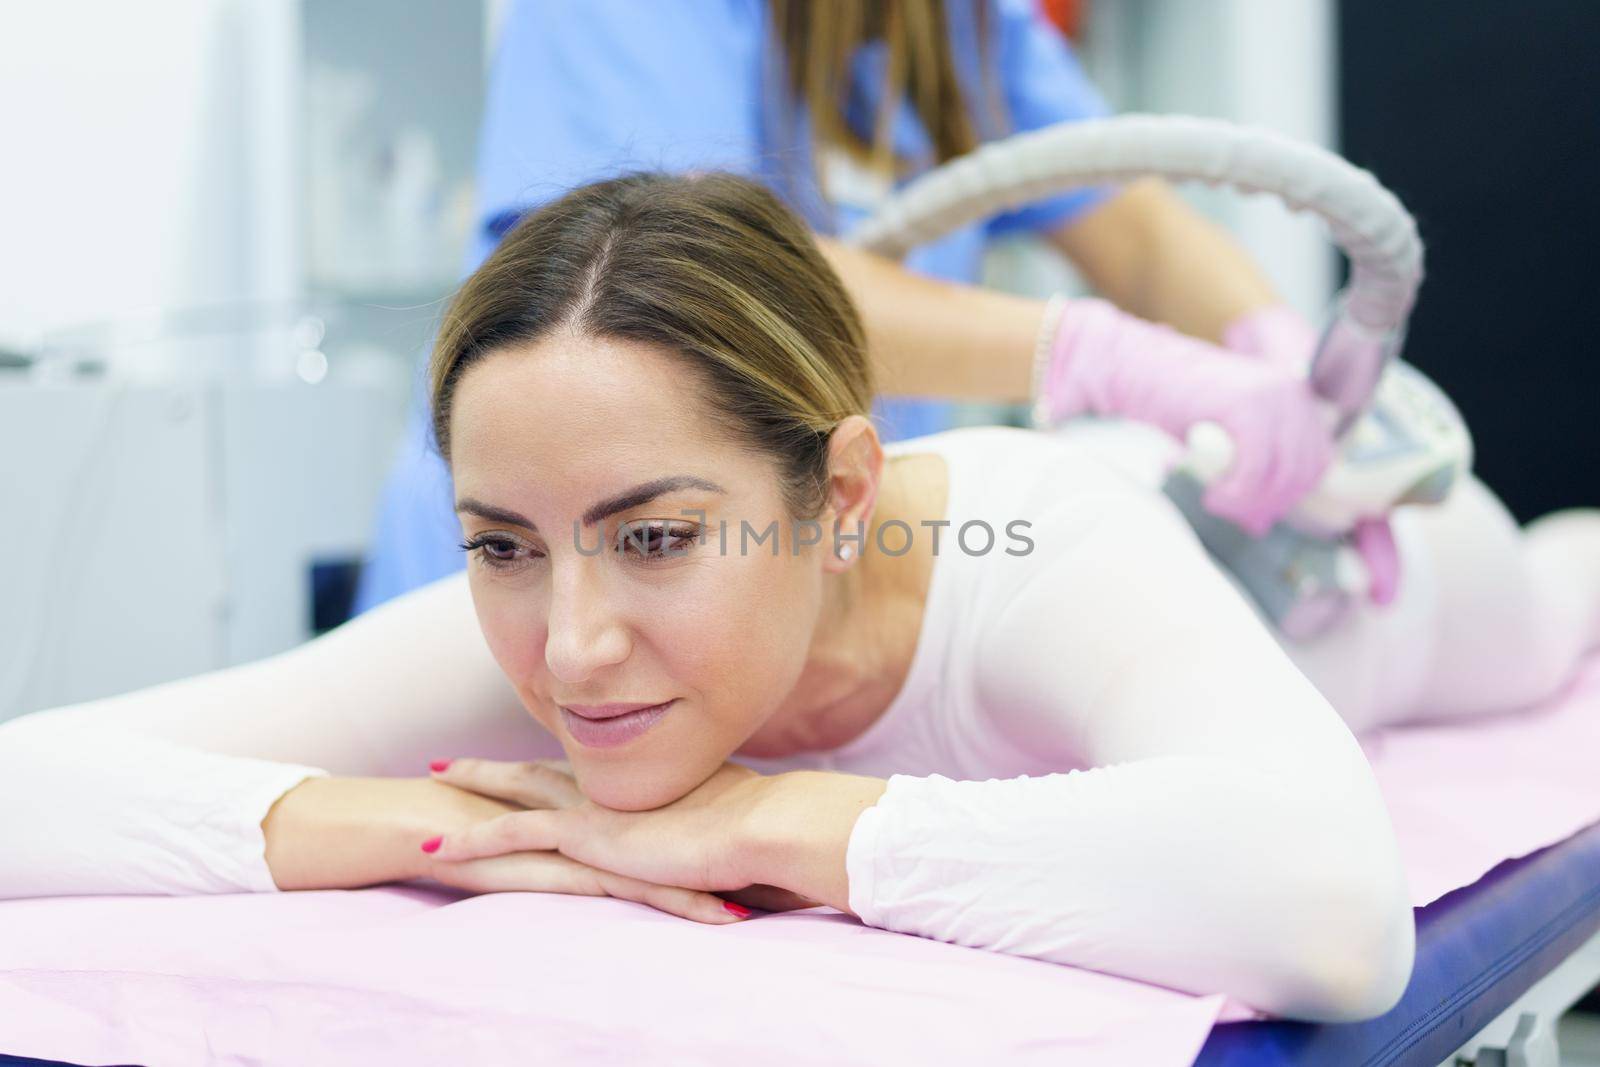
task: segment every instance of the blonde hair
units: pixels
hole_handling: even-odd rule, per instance
[[[445,315],[429,368],[435,443],[449,463],[451,400],[463,372],[490,351],[536,341],[561,327],[592,336],[649,343],[680,356],[687,372],[698,376],[708,405],[725,439],[773,457],[780,469],[785,502],[797,518],[815,518],[827,501],[827,445],[833,429],[850,414],[867,415],[873,392],[862,327],[847,294],[802,223],[763,186],[729,174],[711,173],[689,177],[643,172],[581,186],[522,219],[462,286]]]

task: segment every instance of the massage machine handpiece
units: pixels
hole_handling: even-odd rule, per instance
[[[1398,577],[1398,550],[1388,526],[1388,515],[1400,504],[1433,504],[1444,500],[1459,477],[1471,467],[1472,443],[1458,411],[1438,387],[1409,364],[1395,358],[1386,364],[1369,403],[1340,435],[1338,452],[1315,492],[1263,537],[1254,537],[1202,507],[1204,486],[1230,468],[1235,450],[1225,430],[1213,423],[1199,423],[1188,433],[1188,454],[1172,471],[1163,487],[1210,552],[1248,590],[1269,619],[1288,636],[1304,640],[1322,632],[1342,615],[1354,597],[1366,595],[1383,604],[1394,595],[1393,581]],[[1337,433],[1339,415],[1330,403],[1329,419]]]
[[[1320,342],[1308,375],[1314,392],[1323,399],[1340,451],[1320,484],[1287,519],[1258,539],[1201,507],[1204,486],[1232,463],[1232,444],[1219,425],[1200,424],[1188,435],[1189,454],[1175,466],[1163,487],[1214,557],[1243,584],[1266,615],[1290,637],[1311,638],[1338,618],[1354,597],[1372,593],[1373,575],[1398,566],[1386,516],[1397,504],[1439,502],[1471,464],[1471,440],[1455,406],[1422,373],[1397,360],[1402,336],[1421,276],[1422,250],[1411,215],[1369,173],[1318,147],[1209,118],[1133,115],[1059,125],[995,142],[911,182],[850,236],[869,250],[895,256],[962,225],[1073,187],[1156,175],[1272,194],[1290,207],[1323,217],[1351,264],[1350,281]]]
[[[1472,463],[1472,444],[1463,419],[1445,394],[1411,365],[1392,357],[1386,360],[1368,402],[1349,419],[1331,399],[1326,408],[1331,430],[1338,436],[1338,451],[1316,489],[1284,520],[1258,539],[1202,507],[1203,488],[1232,465],[1234,446],[1223,427],[1201,422],[1189,430],[1187,455],[1172,471],[1163,487],[1211,553],[1250,592],[1266,615],[1286,634],[1302,641],[1323,631],[1342,615],[1354,597],[1365,596],[1386,604],[1396,592],[1398,550],[1387,520],[1397,505],[1441,503]],[[1318,363],[1328,360],[1326,343],[1315,357]],[[1324,395],[1318,387],[1315,362],[1311,379],[1314,392]]]

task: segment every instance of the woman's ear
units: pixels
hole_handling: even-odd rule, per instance
[[[872,517],[883,474],[885,458],[876,430],[868,418],[851,414],[837,426],[830,437],[828,504],[823,516],[824,568],[833,572],[845,571],[864,553],[871,531]]]

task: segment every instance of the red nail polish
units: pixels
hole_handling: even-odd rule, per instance
[[[430,762],[429,766],[431,771],[437,773],[444,773],[454,761],[450,759],[443,759]]]
[[[728,901],[723,901],[723,905],[725,909],[739,918],[743,919],[748,917],[752,914],[751,910],[735,903]]]
[[[439,849],[442,843],[442,836],[435,836],[423,842],[420,847],[426,853],[434,853]]]

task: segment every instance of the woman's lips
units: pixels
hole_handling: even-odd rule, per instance
[[[569,710],[584,718],[593,720],[611,718],[627,713],[660,705],[653,703],[636,702],[632,703],[615,703],[600,705],[561,705],[564,709]]]
[[[587,747],[606,748],[622,745],[648,731],[663,718],[676,702],[676,698],[660,704],[640,707],[636,705],[611,705],[583,708],[577,712],[564,706],[561,710],[563,721],[568,733],[576,740]],[[604,717],[591,717],[604,713]],[[633,710],[616,711],[620,708]]]

